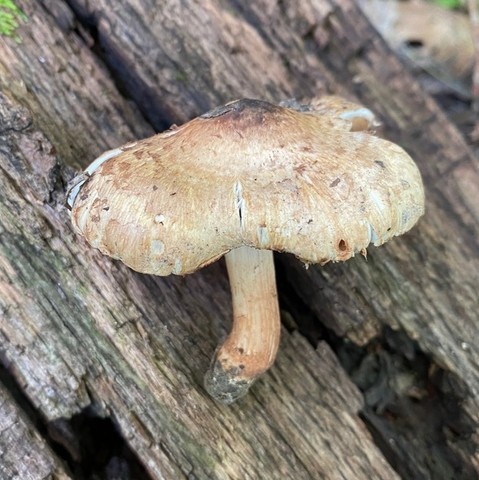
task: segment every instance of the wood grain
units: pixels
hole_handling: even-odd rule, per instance
[[[478,378],[476,337],[478,333],[478,164],[459,133],[371,29],[354,4],[347,0],[289,2],[262,0],[256,2],[168,1],[160,6],[147,0],[85,2],[77,0],[66,2],[44,1],[34,3],[19,1],[29,19],[17,30],[22,42],[0,37],[0,347],[2,360],[46,422],[90,409],[111,419],[153,478],[398,478],[407,471],[410,477],[453,471],[455,479],[478,476],[477,437]],[[186,120],[230,99],[248,97],[277,101],[290,97],[310,97],[327,91],[359,99],[382,117],[385,135],[405,147],[419,165],[426,183],[427,214],[415,230],[362,259],[306,270],[292,258],[279,259],[290,297],[299,296],[319,323],[357,344],[364,344],[384,331],[385,324],[405,332],[442,370],[462,404],[458,413],[467,419],[468,428],[440,439],[453,457],[435,456],[436,466],[423,460],[429,456],[420,426],[409,430],[409,439],[421,439],[379,451],[397,424],[378,424],[374,442],[358,412],[365,407],[360,394],[324,340],[315,349],[300,334],[284,329],[277,363],[242,402],[229,408],[216,405],[202,390],[202,377],[219,339],[228,332],[231,309],[223,262],[189,277],[164,279],[140,276],[98,254],[74,236],[62,201],[67,180],[104,150]],[[371,419],[383,421],[380,411]]]

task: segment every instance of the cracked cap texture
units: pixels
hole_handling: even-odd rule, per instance
[[[141,141],[126,145],[97,159],[72,200],[72,220],[76,229],[94,247],[140,272],[162,275],[191,273],[241,245],[292,253],[307,264],[346,260],[372,243],[377,246],[410,229],[424,212],[424,192],[420,174],[414,162],[405,151],[396,145],[365,132],[352,132],[338,126],[333,117],[312,112],[302,112],[255,100],[239,100],[213,110],[183,125]]]

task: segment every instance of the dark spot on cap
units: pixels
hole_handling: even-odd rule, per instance
[[[383,170],[385,167],[385,165],[383,161],[376,160],[374,163],[375,163],[381,167]]]
[[[342,252],[346,251],[347,250],[347,246],[346,242],[342,239],[341,239],[338,244],[338,249]]]
[[[419,49],[423,47],[424,45],[423,41],[421,39],[417,39],[413,38],[412,39],[408,39],[402,43],[407,47],[415,49]]]
[[[329,186],[332,188],[338,185],[340,182],[341,181],[340,178],[336,178]]]

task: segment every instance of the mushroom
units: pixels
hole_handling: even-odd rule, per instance
[[[424,192],[420,174],[413,160],[398,146],[364,131],[353,132],[354,117],[366,117],[366,127],[371,125],[370,111],[344,116],[344,108],[333,112],[314,108],[284,107],[257,100],[242,99],[217,108],[178,127],[105,153],[93,162],[74,183],[67,200],[75,230],[103,253],[120,260],[136,271],[158,275],[187,275],[225,255],[233,300],[233,324],[231,332],[217,351],[205,379],[205,388],[215,399],[228,404],[243,396],[254,381],[273,364],[278,349],[280,334],[280,317],[275,281],[273,251],[291,253],[308,265],[346,260],[373,244],[377,246],[409,230],[424,212]]]

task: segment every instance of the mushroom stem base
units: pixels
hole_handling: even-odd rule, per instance
[[[279,344],[280,334],[280,316],[277,295],[273,257],[273,252],[266,250],[259,250],[248,247],[240,247],[229,252],[226,256],[226,260],[233,302],[233,324],[231,332],[224,343],[217,351],[210,368],[205,377],[205,387],[211,396],[222,403],[229,404],[245,395],[252,383],[274,363]]]

